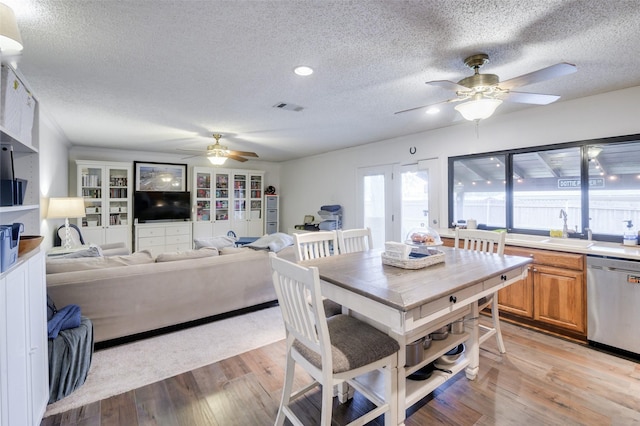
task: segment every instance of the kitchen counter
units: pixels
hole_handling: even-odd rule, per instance
[[[582,254],[589,255],[613,257],[623,259],[640,261],[640,246],[625,246],[621,243],[615,243],[596,241],[591,241],[569,238],[551,238],[547,236],[507,233],[506,245],[516,246]],[[440,237],[449,238],[455,238],[455,230],[446,228],[444,229],[436,229]]]

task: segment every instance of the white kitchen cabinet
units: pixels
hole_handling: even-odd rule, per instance
[[[18,263],[0,276],[0,426],[23,425],[38,425],[43,417],[49,397],[48,372],[47,326],[46,315],[46,290],[44,272],[44,252],[38,248],[18,259]]]
[[[132,249],[131,240],[132,206],[130,185],[132,181],[132,163],[105,162],[82,160],[76,161],[77,169],[77,194],[85,200],[85,217],[77,221],[86,244],[93,243],[99,245],[110,243],[124,242],[130,250]]]

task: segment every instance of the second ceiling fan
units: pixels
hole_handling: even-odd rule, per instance
[[[501,82],[496,74],[483,74],[479,72],[480,68],[489,61],[489,56],[483,53],[466,57],[464,64],[474,70],[474,74],[457,82],[441,80],[425,82],[427,84],[455,91],[456,97],[440,102],[399,111],[394,114],[435,107],[442,104],[464,102],[454,107],[468,120],[479,120],[488,118],[503,101],[532,104],[545,105],[558,100],[561,96],[555,95],[512,91],[512,89],[544,81],[573,73],[577,71],[576,65],[564,62],[560,63]]]
[[[224,164],[227,158],[241,162],[245,162],[249,159],[243,157],[259,158],[255,152],[229,150],[227,146],[221,145],[219,141],[222,135],[217,133],[212,135],[216,142],[212,145],[207,146],[206,152],[202,155],[207,157],[212,164],[216,165],[220,165]]]

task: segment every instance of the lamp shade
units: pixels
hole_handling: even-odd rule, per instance
[[[458,105],[454,108],[466,119],[471,121],[485,119],[491,116],[502,102],[502,100],[486,98],[481,98],[479,99],[475,99]]]
[[[0,3],[0,51],[7,52],[19,52],[23,50],[23,46],[21,37],[13,10],[8,6],[3,3]]]
[[[47,214],[47,218],[79,218],[85,216],[85,207],[83,198],[79,197],[64,197],[60,198],[49,198],[49,205]]]

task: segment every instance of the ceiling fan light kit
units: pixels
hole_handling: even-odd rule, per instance
[[[484,98],[480,97],[479,99],[475,99],[458,105],[455,108],[466,120],[473,121],[489,118],[502,103],[502,100],[489,98]]]

